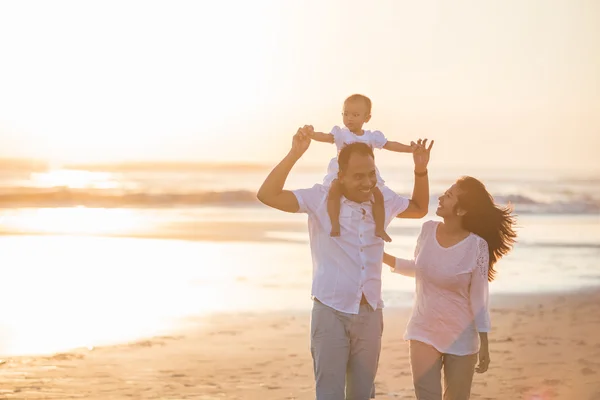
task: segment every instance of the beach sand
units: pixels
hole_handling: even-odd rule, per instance
[[[128,344],[75,351],[48,356],[7,358],[0,365],[0,399],[136,399],[314,399],[312,364],[309,349],[309,312],[284,314],[215,316],[208,318],[203,328],[173,336],[159,337]],[[485,374],[475,376],[472,399],[535,399],[600,400],[600,290],[570,294],[536,295],[494,299],[492,315],[494,327],[490,337],[491,359],[490,370]],[[377,382],[377,399],[414,399],[409,368],[407,345],[401,338],[410,310],[389,308],[384,311],[385,323],[383,346]]]

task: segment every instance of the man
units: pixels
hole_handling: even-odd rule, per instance
[[[338,178],[342,186],[343,195],[340,213],[341,236],[334,238],[330,237],[331,225],[327,210],[328,189],[318,184],[311,188],[292,191],[283,190],[288,174],[310,145],[309,127],[304,126],[294,136],[291,150],[269,175],[260,188],[257,197],[264,204],[283,211],[307,213],[313,264],[311,335],[311,352],[313,358],[317,400],[365,400],[370,398],[378,365],[383,325],[381,290],[381,276],[384,241],[376,236],[371,204],[371,192],[377,182],[373,150],[365,143],[353,143],[342,149],[338,157],[339,169]],[[418,140],[418,147],[413,155],[415,166],[415,183],[411,200],[401,197],[385,186],[383,191],[387,227],[393,218],[422,218],[427,214],[429,198],[427,166],[433,141],[428,148],[425,141]]]

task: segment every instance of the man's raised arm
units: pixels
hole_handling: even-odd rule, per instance
[[[418,148],[414,151],[413,156],[415,167],[414,171],[415,177],[415,181],[412,196],[407,209],[396,216],[399,218],[412,218],[416,219],[425,217],[428,213],[429,197],[429,186],[427,166],[430,158],[430,152],[434,143],[433,140],[427,148],[427,138],[423,141],[419,140],[417,144]]]
[[[300,128],[294,136],[291,150],[277,166],[270,173],[261,186],[257,194],[257,199],[267,206],[287,212],[294,213],[299,211],[299,203],[294,193],[287,190],[283,190],[286,180],[292,168],[308,148],[311,140],[303,128]]]

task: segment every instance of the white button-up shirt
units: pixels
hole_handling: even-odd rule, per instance
[[[343,197],[340,213],[340,221],[341,233],[339,237],[330,237],[331,225],[327,209],[328,188],[318,184],[310,188],[293,191],[299,203],[299,212],[308,213],[308,224],[313,266],[312,296],[331,308],[345,313],[358,314],[363,293],[369,305],[375,309],[384,307],[381,297],[381,278],[384,241],[375,235],[375,224],[372,213],[371,202],[359,203],[353,202]],[[385,226],[387,227],[394,217],[408,208],[409,200],[400,196],[385,186],[381,189],[384,197],[386,219]]]

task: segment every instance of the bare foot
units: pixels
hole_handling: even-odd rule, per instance
[[[376,230],[375,235],[376,236],[381,238],[386,242],[391,242],[392,240],[390,236],[384,231],[386,230]]]

